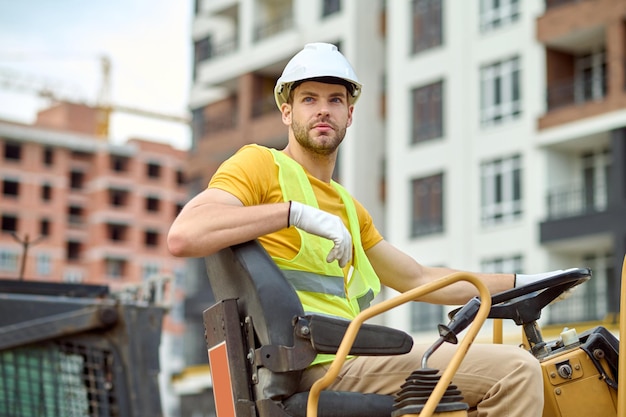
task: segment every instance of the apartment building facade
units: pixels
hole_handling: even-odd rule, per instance
[[[388,33],[388,119],[386,227],[389,239],[424,263],[474,270],[530,273],[576,266],[590,266],[594,271],[594,279],[576,291],[570,299],[550,307],[542,319],[547,324],[604,320],[617,311],[620,267],[624,254],[626,214],[624,203],[624,77],[625,7],[622,1],[491,1],[469,2],[419,1],[388,2],[388,25],[397,29]],[[441,316],[444,307],[417,305],[395,312],[393,321],[413,332],[427,331],[429,322]]]

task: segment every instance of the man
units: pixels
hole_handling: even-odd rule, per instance
[[[365,208],[331,178],[336,161],[338,148],[351,124],[355,104],[360,95],[361,86],[350,64],[333,44],[309,44],[288,63],[276,85],[275,98],[289,132],[288,145],[280,152],[256,145],[245,146],[219,168],[206,189],[188,202],[172,225],[168,237],[169,250],[176,256],[203,257],[229,246],[254,239],[259,240],[296,290],[306,312],[321,312],[351,319],[368,305],[383,285],[404,292],[454,272],[450,269],[424,266],[386,241],[377,230]],[[497,345],[473,345],[454,378],[470,407],[471,416],[541,416],[543,407],[542,376],[538,361],[527,352],[515,346]],[[419,368],[422,355],[427,346],[415,346],[410,354],[390,357],[358,357],[347,360],[337,380],[328,389],[386,394],[395,394],[411,371]],[[478,293],[471,284],[460,282],[424,297],[421,301],[443,304],[463,304]],[[515,287],[516,277],[511,274],[478,274],[493,294]],[[299,390],[306,390],[327,371],[330,358],[320,355],[305,372]],[[455,349],[443,345],[429,360],[429,367],[444,369]],[[540,275],[517,275],[518,286],[544,277]]]

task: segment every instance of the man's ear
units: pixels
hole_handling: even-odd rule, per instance
[[[281,109],[282,120],[284,124],[288,126],[291,125],[292,119],[292,108],[291,104],[287,103],[282,103],[280,111]]]
[[[352,118],[354,107],[354,105],[350,105],[348,109],[348,116],[347,123],[347,127],[351,126],[353,118]]]

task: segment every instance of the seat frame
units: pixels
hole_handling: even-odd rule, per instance
[[[216,406],[217,417],[305,417],[308,392],[297,392],[302,373],[311,363],[318,353],[335,353],[350,322],[346,320],[317,314],[305,314],[297,294],[268,254],[256,240],[224,249],[205,259],[209,279],[216,303],[205,311],[203,317]],[[323,391],[319,401],[319,417],[388,417],[392,412],[393,396],[350,392]],[[411,336],[399,330],[365,323],[360,329],[349,354],[366,355],[395,355],[409,352],[413,344]]]

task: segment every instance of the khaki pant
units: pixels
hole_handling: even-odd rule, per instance
[[[461,391],[465,402],[470,405],[469,416],[474,417],[541,417],[543,408],[543,390],[542,373],[539,361],[528,352],[517,346],[506,345],[474,344],[470,348],[452,381]],[[377,357],[357,357],[346,361],[337,378],[327,389],[331,390],[386,394],[395,394],[412,371],[421,368],[422,353],[429,347],[425,345],[416,345],[411,352],[405,355]],[[428,360],[428,367],[443,370],[456,350],[456,346],[444,344]],[[299,391],[307,391],[316,380],[323,376],[329,367],[329,363],[311,367],[304,372]]]

